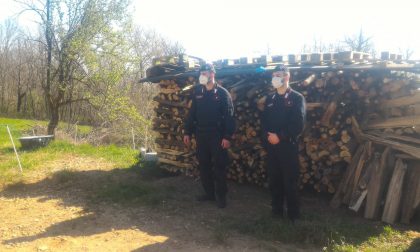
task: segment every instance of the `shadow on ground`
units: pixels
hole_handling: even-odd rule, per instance
[[[33,235],[24,235],[3,240],[3,244],[22,244],[50,237],[84,237],[122,230],[132,230],[144,232],[152,236],[168,237],[161,241],[143,245],[139,243],[135,251],[224,251],[228,250],[239,251],[282,251],[319,250],[333,241],[341,241],[345,238],[346,242],[356,246],[370,237],[379,235],[382,231],[382,227],[379,223],[368,222],[351,214],[330,210],[327,206],[328,201],[310,196],[302,197],[303,219],[294,226],[286,220],[274,219],[270,216],[269,195],[265,189],[235,184],[229,184],[228,207],[223,210],[217,209],[214,202],[200,204],[194,201],[195,196],[201,192],[200,182],[192,178],[181,176],[173,176],[158,168],[150,165],[143,165],[124,169],[79,171],[63,170],[35,183],[19,183],[9,186],[0,192],[0,196],[9,199],[22,198],[35,198],[40,202],[58,199],[62,207],[79,207],[84,210],[78,216],[56,223]],[[419,239],[412,244],[414,251],[419,247]]]

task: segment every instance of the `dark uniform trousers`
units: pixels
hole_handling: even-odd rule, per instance
[[[225,197],[227,192],[226,177],[226,169],[228,158],[227,150],[221,147],[222,137],[220,133],[216,131],[210,131],[206,132],[197,132],[196,136],[197,140],[197,157],[199,162],[200,176],[202,184],[207,195],[214,197],[216,193],[216,197]]]
[[[297,184],[299,173],[298,151],[298,147],[296,143],[282,140],[279,144],[275,145],[267,143],[268,161],[268,170],[267,170],[269,181],[269,188],[271,192],[272,200],[272,207],[274,212],[283,213],[283,206],[285,199],[287,204],[287,216],[292,219],[298,218],[300,214],[299,210],[298,191]]]

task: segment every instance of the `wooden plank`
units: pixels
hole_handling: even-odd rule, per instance
[[[391,148],[387,147],[384,151],[381,156],[379,165],[374,167],[372,174],[370,182],[369,180],[367,197],[365,210],[364,217],[368,219],[375,219],[379,217],[379,211],[384,194],[387,177],[387,168],[388,170],[387,161],[388,155],[390,154]]]
[[[177,88],[160,88],[159,92],[165,94],[171,94],[176,93],[181,90],[178,86]]]
[[[362,143],[363,140],[362,135],[363,134],[357,121],[355,117],[353,115],[351,118],[352,125],[352,129],[353,135],[354,135],[356,139],[359,144]]]
[[[381,52],[381,60],[390,60],[390,52],[388,51],[385,51]]]
[[[310,62],[313,64],[321,64],[323,61],[323,53],[312,53],[310,58]]]
[[[420,146],[420,139],[419,139],[412,137],[399,135],[392,133],[384,133],[378,132],[374,131],[376,132],[366,132],[369,134],[373,135],[386,139],[391,139],[403,141],[409,143],[415,144],[419,144]]]
[[[323,53],[323,61],[333,61],[334,59],[334,53]]]
[[[404,117],[390,118],[388,119],[369,123],[367,126],[367,129],[381,129],[390,128],[409,127],[420,126],[420,117],[418,116],[408,116]]]
[[[348,185],[350,181],[353,177],[354,175],[354,171],[356,168],[358,163],[361,156],[365,150],[365,144],[360,145],[352,158],[351,162],[347,167],[345,174],[343,175],[338,188],[331,201],[330,200],[330,205],[332,208],[336,208],[340,207],[341,203],[342,203],[343,197],[346,192]]]
[[[395,141],[379,138],[381,137],[379,137],[367,134],[363,134],[363,137],[370,140],[375,143],[383,145],[388,146],[396,150],[398,150],[408,154],[419,159],[420,159],[420,148],[405,144]]]
[[[370,141],[367,141],[364,146],[365,146],[364,150],[357,163],[356,168],[355,168],[353,177],[349,184],[346,192],[343,198],[342,202],[345,204],[349,205],[353,194],[353,192],[355,192],[360,179],[366,165],[365,165],[368,160],[369,160],[371,152],[372,144]]]
[[[309,75],[302,83],[303,83],[303,86],[307,86],[314,82],[316,79],[316,75],[314,74]]]
[[[389,184],[388,191],[384,208],[384,211],[382,217],[382,221],[390,224],[394,224],[398,218],[400,212],[401,204],[400,206],[403,188],[404,180],[407,169],[406,165],[401,159],[397,159],[394,170],[391,180]]]
[[[312,54],[301,54],[301,62],[306,63],[310,63],[311,55]]]
[[[323,107],[326,104],[322,103],[306,103],[306,110],[309,111],[313,110],[317,108]]]
[[[179,151],[178,151],[170,149],[161,148],[158,148],[155,150],[159,153],[157,154],[162,153],[163,153],[171,155],[185,155],[183,154],[187,153],[189,152]]]
[[[389,108],[399,107],[412,105],[415,104],[420,103],[420,92],[415,92],[415,93],[411,95],[398,98],[395,99],[385,100],[380,103],[379,107],[384,109]]]
[[[291,64],[297,64],[301,62],[301,55],[299,54],[289,54],[288,57],[288,62]]]
[[[321,121],[321,125],[328,127],[330,124],[331,117],[333,116],[337,108],[337,102],[335,101],[331,101],[333,102],[330,102],[327,108],[327,109],[323,115],[320,121]]]
[[[353,192],[353,193],[349,206],[350,209],[356,212],[358,212],[368,192],[368,188],[369,182],[372,176],[372,173],[377,170],[380,165],[380,155],[379,153],[375,153],[375,154],[372,161],[367,165],[366,169],[364,169],[363,174],[358,182],[357,186]]]
[[[193,168],[193,165],[177,161],[175,161],[159,157],[158,159],[158,163],[161,163],[173,165],[178,167],[185,168],[190,169],[188,168]]]
[[[415,162],[408,163],[407,174],[407,183],[405,183],[403,196],[401,222],[405,224],[409,224],[411,219],[414,215],[416,209],[415,207],[416,195],[418,187],[420,187],[420,162],[419,161]]]
[[[403,154],[399,153],[400,154],[395,154],[396,159],[397,158],[400,158],[404,160],[418,160],[418,159],[412,156],[407,154]]]

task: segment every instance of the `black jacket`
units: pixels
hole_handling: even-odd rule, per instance
[[[277,92],[266,97],[265,108],[262,117],[262,128],[263,138],[266,139],[268,132],[276,133],[280,138],[282,140],[296,141],[298,136],[300,135],[303,130],[306,116],[306,112],[305,99],[301,94],[290,88],[289,88],[284,95],[279,95]]]
[[[191,135],[196,132],[201,133],[210,132],[216,130],[222,134],[223,138],[230,140],[235,130],[235,122],[233,117],[234,111],[232,100],[228,91],[224,88],[216,84],[214,88],[208,91],[204,85],[198,85],[194,87],[192,94],[192,105],[184,125],[184,131],[185,135]]]

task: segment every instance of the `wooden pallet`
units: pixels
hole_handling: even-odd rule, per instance
[[[400,61],[402,61],[402,54],[392,53],[388,51],[383,51],[385,52],[381,52],[381,60]]]

